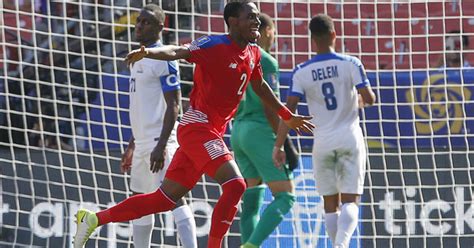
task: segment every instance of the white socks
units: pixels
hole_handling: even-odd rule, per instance
[[[177,227],[177,231],[182,244],[184,248],[197,248],[196,225],[194,217],[190,208],[188,205],[184,205],[177,208],[172,211],[174,218],[175,223]]]
[[[188,205],[184,205],[177,208],[172,211],[175,223],[177,227],[177,231],[182,244],[184,248],[197,248],[197,244],[196,227],[195,220],[191,210]],[[155,215],[151,214],[132,221],[133,227],[133,243],[135,248],[149,248],[151,243],[152,232],[154,225],[154,216]]]
[[[325,221],[326,231],[328,234],[333,244],[335,243],[335,240],[337,232],[337,227],[338,218],[340,214],[340,212],[335,212],[331,213],[326,213],[325,216]]]
[[[138,219],[132,220],[133,230],[132,232],[133,236],[133,243],[135,248],[149,248],[151,243],[152,230],[154,225],[154,215],[152,214],[150,215],[144,216]]]
[[[342,205],[340,215],[337,221],[337,232],[334,244],[334,247],[349,247],[349,243],[352,235],[356,228],[358,223],[359,208],[356,204],[352,202],[353,203],[346,203]]]

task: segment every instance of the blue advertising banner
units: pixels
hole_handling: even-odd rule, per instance
[[[474,136],[468,136],[474,126],[474,103],[473,99],[474,87],[474,70],[432,70],[430,71],[411,71],[367,73],[368,77],[377,95],[377,102],[375,106],[364,109],[362,118],[364,122],[364,130],[368,138],[370,147],[400,147],[404,148],[423,147],[471,147],[474,143]],[[110,148],[119,147],[120,141],[127,142],[130,136],[129,122],[128,113],[128,91],[129,85],[127,77],[114,77],[104,76],[102,80],[102,90],[92,106],[102,106],[90,108],[90,129],[84,126],[84,130],[90,130],[93,148],[100,149],[106,146]],[[291,76],[289,72],[281,72],[281,97],[286,101],[287,89]],[[305,148],[310,148],[312,144],[311,139],[305,139],[301,145]],[[307,113],[307,106],[299,106],[300,113]]]
[[[365,108],[361,117],[364,121],[363,129],[366,133],[369,141],[369,147],[397,147],[408,148],[437,147],[441,148],[450,147],[471,147],[474,143],[474,136],[468,135],[474,127],[474,102],[472,98],[474,91],[474,70],[447,70],[411,71],[366,73],[377,96],[377,103],[373,107]],[[291,73],[281,73],[281,85],[287,85],[290,81]],[[302,113],[307,113],[307,108],[301,105],[298,110]],[[281,96],[287,96],[287,89],[283,89]],[[311,143],[304,143],[304,147],[311,147]]]

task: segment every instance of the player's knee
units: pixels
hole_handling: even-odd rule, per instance
[[[326,213],[330,213],[337,212],[339,208],[339,195],[326,195],[328,196],[323,196],[324,200],[324,209]]]
[[[160,210],[160,212],[171,210],[176,207],[176,202],[175,202],[161,190],[161,187],[154,192],[149,194],[153,197],[151,197],[149,203],[151,204],[155,204],[157,207],[159,204]]]
[[[176,209],[183,206],[187,206],[187,203],[185,199],[183,198],[181,198],[176,201],[176,205],[174,209]]]
[[[293,192],[294,190],[294,182],[293,184],[292,180],[280,180],[278,181],[272,181],[266,183],[274,196],[280,192]]]
[[[233,195],[234,196],[239,200],[240,200],[246,189],[246,184],[243,178],[233,178],[222,184],[222,186],[224,194],[228,192],[228,193]]]
[[[285,214],[289,212],[293,206],[296,200],[296,196],[293,194],[289,192],[280,192],[275,195],[275,200],[280,202],[280,210]]]
[[[348,194],[342,193],[341,196],[341,202],[342,204],[349,203],[356,203],[354,204],[358,205],[360,201],[360,195],[356,194]]]

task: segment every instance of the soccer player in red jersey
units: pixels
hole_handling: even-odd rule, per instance
[[[246,0],[230,2],[224,8],[224,19],[229,28],[229,34],[216,36],[204,36],[185,46],[165,46],[154,48],[143,48],[130,52],[126,59],[127,63],[131,64],[145,57],[154,59],[167,60],[185,59],[196,64],[194,76],[194,87],[190,96],[190,108],[183,116],[177,131],[179,147],[174,156],[160,188],[152,193],[133,196],[108,209],[95,213],[82,209],[76,214],[77,222],[77,229],[74,241],[74,247],[82,247],[97,226],[104,225],[111,222],[121,222],[139,218],[146,215],[170,210],[175,206],[175,202],[192,189],[204,173],[216,180],[221,186],[223,192],[214,208],[208,242],[208,247],[215,248],[221,247],[221,243],[231,224],[237,211],[237,206],[246,188],[245,182],[241,175],[237,166],[223,140],[223,136],[227,124],[233,116],[249,82],[255,92],[267,106],[277,112],[287,126],[297,131],[312,132],[314,125],[309,121],[311,117],[295,115],[282,104],[262,78],[259,47],[253,44],[259,36],[259,11],[253,2]]]

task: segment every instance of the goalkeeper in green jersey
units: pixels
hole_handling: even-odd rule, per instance
[[[231,143],[237,163],[247,184],[247,189],[244,194],[240,222],[241,240],[244,248],[251,247],[259,247],[266,238],[272,233],[292,207],[295,200],[292,170],[286,165],[279,169],[273,164],[272,155],[279,119],[277,115],[263,104],[252,88],[248,87],[238,109],[232,129]],[[260,24],[259,31],[261,35],[257,42],[261,49],[262,56],[261,63],[265,80],[277,94],[278,88],[279,72],[278,62],[268,53],[273,44],[275,31],[272,19],[264,13],[260,13]],[[259,218],[259,210],[263,203],[265,187],[262,183],[266,183],[272,192],[274,199]],[[294,169],[299,161],[292,145],[287,141],[287,155]]]

